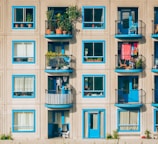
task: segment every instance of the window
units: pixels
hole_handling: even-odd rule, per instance
[[[157,132],[158,132],[158,109],[154,109],[154,131]]]
[[[12,54],[13,52],[12,56],[13,55],[12,59],[13,63],[19,64],[24,63],[26,64],[35,63],[35,42],[33,41],[13,41],[12,46],[13,47]]]
[[[83,58],[83,62],[88,63],[101,63],[105,62],[105,55],[104,57],[105,49],[105,41],[83,41],[83,56],[84,54]]]
[[[15,132],[35,132],[35,110],[13,110],[12,113],[12,131]]]
[[[105,111],[106,113],[105,109],[84,109],[82,112],[83,129],[82,127],[83,138],[104,138],[105,136],[105,128],[106,130],[105,123]]]
[[[28,28],[30,29],[35,28],[35,7],[33,6],[13,6],[12,9],[12,27],[15,29],[22,29],[26,28],[24,29]]]
[[[125,132],[130,131],[128,132],[132,131],[131,132],[135,131],[139,131],[140,129],[140,122],[139,120],[140,114],[139,110],[118,110],[118,130],[121,132]]]
[[[35,96],[35,76],[33,75],[14,75],[12,79],[13,79],[13,98],[34,98]]]
[[[83,83],[84,81],[83,87],[84,85],[83,92],[83,97],[89,98],[100,97],[104,97],[105,95],[104,89],[105,85],[105,76],[101,75],[93,75],[95,76],[91,75],[83,75]]]
[[[97,6],[93,7],[89,6],[90,7],[86,6],[84,7],[83,8],[83,28],[87,29],[91,28],[89,29],[93,28],[94,29],[101,29],[105,28],[105,7],[103,6]]]

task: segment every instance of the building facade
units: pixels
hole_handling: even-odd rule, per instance
[[[158,39],[157,31],[158,19],[158,0],[95,0],[91,1],[81,0],[58,1],[54,0],[0,0],[0,130],[1,134],[8,134],[10,130],[14,139],[24,138],[43,139],[54,139],[63,136],[73,139],[77,139],[81,140],[88,139],[106,139],[108,134],[112,134],[117,129],[120,139],[129,138],[140,139],[146,130],[150,130],[152,138],[157,137],[158,125]],[[76,21],[64,21],[69,19],[67,11],[69,6],[77,6],[81,12],[81,16]],[[57,34],[55,29],[58,25],[66,29],[71,33],[61,34]],[[69,24],[73,22],[73,25]]]

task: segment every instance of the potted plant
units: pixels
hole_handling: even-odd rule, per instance
[[[62,34],[62,28],[64,24],[63,19],[63,15],[62,17],[61,13],[58,13],[55,18],[56,18],[56,22],[57,26],[56,30],[56,34]]]
[[[54,14],[54,10],[52,9],[53,10],[48,10],[46,13],[47,19],[47,23],[46,34],[50,34],[51,33],[52,23],[53,25],[52,20]]]
[[[152,138],[150,136],[151,132],[148,130],[146,130],[144,134],[145,134],[147,139],[148,139]]]
[[[27,22],[32,22],[33,18],[32,14],[28,13],[26,19]],[[28,23],[28,26],[29,28],[32,27],[32,23]]]

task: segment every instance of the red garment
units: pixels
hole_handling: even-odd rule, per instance
[[[121,57],[121,59],[128,60],[132,59],[131,58],[131,44],[122,44]]]

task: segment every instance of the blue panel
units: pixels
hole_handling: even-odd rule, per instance
[[[50,69],[45,69],[45,72],[50,73],[72,73],[74,71],[72,69],[60,70],[62,69],[58,70]]]
[[[45,104],[45,107],[48,108],[60,109],[65,108],[72,108],[73,106],[73,104],[55,104],[57,105],[51,104]]]
[[[48,35],[45,35],[45,38],[52,39],[71,39],[72,37],[72,35],[68,34],[52,34]]]
[[[115,72],[122,73],[139,73],[143,71],[143,69],[115,69]]]
[[[116,33],[115,38],[122,39],[141,39],[143,37],[142,34],[117,34]]]
[[[144,105],[142,104],[115,104],[115,106],[122,108],[132,109],[135,108],[133,109],[137,108],[140,108]]]

